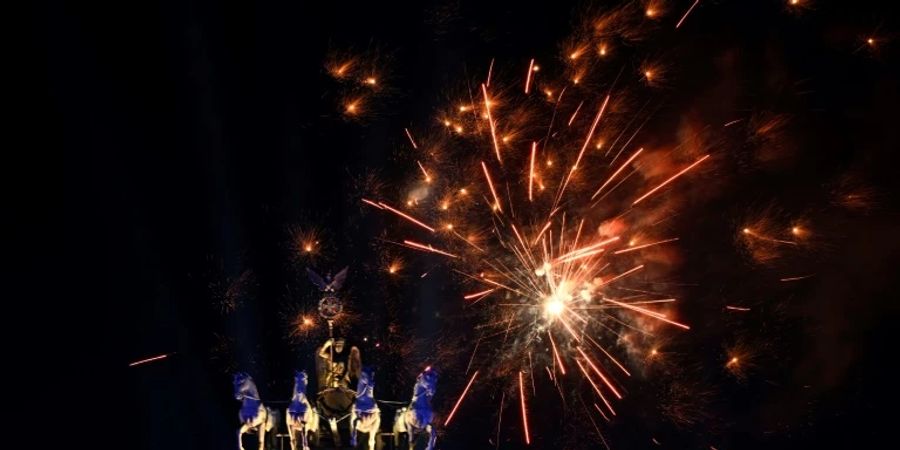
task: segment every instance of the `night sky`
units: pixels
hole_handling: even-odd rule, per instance
[[[386,184],[401,184],[409,168],[399,166],[398,152],[408,144],[404,129],[426,126],[460,80],[483,77],[492,57],[509,77],[519,76],[533,56],[551,64],[580,14],[607,1],[524,7],[517,1],[450,1],[393,3],[165,1],[51,4],[41,9],[35,35],[46,57],[41,58],[46,145],[64,150],[64,219],[57,224],[65,240],[65,285],[77,294],[78,345],[68,350],[88,354],[78,365],[101,381],[124,449],[232,449],[239,405],[232,395],[231,372],[237,369],[252,373],[264,399],[288,400],[294,368],[312,370],[312,351],[324,337],[322,324],[308,334],[290,336],[291,320],[301,310],[313,314],[318,294],[304,276],[306,266],[324,273],[351,266],[345,294],[355,322],[338,328],[378,371],[378,399],[407,400],[417,370],[432,363],[442,371],[434,407],[445,415],[466,382],[467,349],[456,353],[441,347],[466,328],[452,320],[461,290],[439,257],[409,257],[403,278],[386,277],[377,238],[397,222],[368,214],[359,206],[366,174],[378,172]],[[668,277],[683,281],[681,314],[693,327],[668,345],[679,357],[676,384],[635,380],[617,418],[603,429],[611,448],[686,448],[818,448],[870,446],[893,434],[896,272],[900,258],[895,153],[900,146],[896,109],[900,100],[894,34],[898,24],[886,2],[817,2],[798,15],[780,1],[731,1],[702,1],[676,33],[672,24],[693,2],[674,1],[656,46],[672,60],[672,80],[653,103],[659,108],[645,135],[674,134],[684,118],[717,127],[732,119],[770,112],[790,117],[774,158],[747,150],[767,143],[723,141],[720,151],[733,155],[704,187],[718,192],[677,224],[681,263]],[[773,264],[754,264],[734,236],[752,218],[767,213],[783,217],[802,214],[821,238],[812,252]],[[388,89],[363,119],[349,119],[342,113],[341,88],[324,70],[329,58],[340,51],[378,55]],[[498,388],[486,388],[466,399],[468,409],[438,439],[438,449],[495,448]],[[535,404],[534,448],[603,448],[595,434],[548,394]],[[678,385],[690,390],[691,424],[672,421],[657,399],[674,397]],[[504,413],[500,448],[524,448],[515,408]],[[730,348],[749,348],[755,362],[741,378],[723,369]],[[292,238],[315,227],[322,237],[315,256],[301,255]],[[866,193],[866,204],[841,207],[833,199],[848,189]],[[174,351],[168,359],[129,369],[128,362]],[[723,314],[723,305],[739,303],[753,308],[742,316]],[[815,274],[799,283],[778,282],[780,277]]]

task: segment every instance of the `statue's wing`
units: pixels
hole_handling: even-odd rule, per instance
[[[346,279],[349,267],[346,267],[340,271],[333,279],[329,285],[329,288],[334,291],[339,290],[342,286]]]
[[[312,283],[320,289],[324,291],[328,286],[324,280],[319,275],[309,268],[307,268],[307,273],[308,277]]]

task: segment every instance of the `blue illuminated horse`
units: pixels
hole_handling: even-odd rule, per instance
[[[399,435],[406,432],[410,449],[412,449],[417,436],[427,432],[428,438],[427,450],[433,450],[436,436],[432,422],[434,414],[431,405],[431,400],[434,395],[438,376],[435,370],[429,367],[417,376],[412,399],[409,406],[399,409],[396,414],[393,429],[394,446],[399,449]]]
[[[308,434],[311,432],[317,435],[319,426],[319,416],[310,403],[306,395],[306,390],[308,381],[308,377],[306,371],[296,371],[292,398],[287,410],[286,419],[292,450],[297,450],[297,432],[302,436],[302,450],[309,450],[308,439]]]
[[[366,448],[369,450],[375,450],[375,445],[376,437],[380,430],[380,410],[374,398],[374,372],[371,368],[365,367],[360,373],[356,394],[355,402],[351,411],[350,425],[351,427],[351,446],[356,447],[357,441],[357,432],[367,433],[368,437],[368,444]]]
[[[241,425],[238,431],[238,450],[244,450],[242,442],[242,435],[254,431],[258,431],[259,441],[259,449],[264,450],[266,432],[271,431],[275,426],[276,417],[273,411],[263,405],[256,386],[251,377],[246,373],[241,372],[234,375],[234,388],[236,400],[243,402],[239,414]]]

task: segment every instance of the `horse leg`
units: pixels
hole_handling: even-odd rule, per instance
[[[240,450],[244,450],[244,448],[242,444],[242,436],[246,431],[246,425],[241,425],[241,426],[238,431],[237,435],[238,445],[238,449]]]
[[[259,425],[259,450],[265,450],[265,443],[266,425],[267,424],[263,423]]]
[[[399,437],[402,429],[403,411],[402,407],[395,415],[395,418],[392,431],[393,445],[394,450],[399,450]]]
[[[356,447],[357,443],[357,430],[359,419],[355,411],[351,410],[350,424],[351,438],[350,443],[351,447]]]
[[[426,450],[433,450],[434,444],[435,444],[436,436],[434,428],[430,423],[426,427],[426,431],[429,435],[428,445],[427,446]]]
[[[368,449],[371,450],[375,450],[376,438],[380,432],[380,412],[376,411],[374,421],[372,425],[369,430]]]

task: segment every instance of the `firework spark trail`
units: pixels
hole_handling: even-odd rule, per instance
[[[695,0],[693,4],[691,6],[685,13],[676,25],[675,29],[678,29],[682,24],[687,17],[699,3],[699,0]]]
[[[557,349],[556,344],[553,338],[550,329],[547,332],[550,340],[554,356],[559,366],[560,371],[564,376],[566,373],[565,367]]]
[[[605,110],[610,99],[609,93],[605,98],[593,122],[582,147],[575,162],[572,166],[563,184],[557,197],[556,203],[558,203],[563,195],[570,181],[572,176],[577,169],[587,147],[590,143],[597,126]]]
[[[616,414],[615,410],[613,409],[611,405],[592,378],[590,376],[588,372],[580,360],[576,359],[574,360],[582,372],[586,380],[588,380],[594,391],[607,407],[614,417]]]
[[[361,198],[361,200],[362,202],[379,209],[386,209],[383,207],[379,204],[373,201],[369,200],[365,198]]]
[[[608,298],[603,300],[615,304],[627,309],[652,317],[656,319],[687,330],[691,330],[689,326],[669,319],[663,315],[643,308],[620,302]]]
[[[599,369],[594,363],[589,356],[585,353],[581,347],[576,347],[577,351],[583,356],[585,360],[588,364],[593,370],[601,379],[613,393],[618,399],[622,399],[621,394],[615,388],[607,378]]]
[[[533,193],[534,171],[534,167],[536,156],[537,142],[532,142],[532,146],[531,153],[529,174],[528,191],[528,197],[529,201],[533,201]]]
[[[631,376],[630,372],[615,358],[611,354],[592,338],[588,335],[585,335],[588,340],[596,347],[602,352],[627,376]]]
[[[417,163],[422,172],[424,176],[424,180],[426,183],[430,183],[432,179],[431,178],[431,177],[425,168],[421,163],[420,161],[417,161]]]
[[[485,110],[489,124],[494,148],[498,160],[502,165],[502,160],[496,134],[496,129],[494,121],[491,112],[491,104],[490,99],[487,92],[486,85],[482,84],[481,86],[485,105]]]
[[[671,238],[663,240],[641,245],[631,247],[624,249],[619,250],[612,252],[615,254],[620,254],[642,249],[666,243],[678,241],[680,238]]]
[[[476,370],[463,391],[447,418],[444,425],[447,426],[450,422],[459,406],[462,402],[466,395],[479,373],[480,372]]]
[[[417,225],[428,230],[428,231],[435,232],[434,228],[407,214],[382,202],[378,202],[378,206],[382,208],[392,212],[397,215]],[[363,201],[367,203],[372,203],[364,199],[364,200]]]
[[[526,74],[526,79],[524,91],[525,94],[529,94],[534,66],[534,61],[533,57],[530,61],[527,76]]]
[[[631,205],[636,205],[660,189],[676,179],[704,161],[711,155],[707,154],[700,158],[696,161],[684,169],[677,173],[636,200]]]
[[[519,389],[521,404],[521,408],[524,432],[526,444],[530,444],[530,437],[527,416],[527,411],[524,391],[523,384],[522,372],[520,370],[518,379],[519,385]]]
[[[129,363],[128,367],[133,367],[155,361],[161,360],[166,358],[175,353],[175,352],[171,353],[163,354],[156,356]]]
[[[464,300],[469,300],[485,296],[497,290],[497,288],[493,288],[482,291],[470,294],[464,296]]]
[[[494,200],[494,204],[493,206],[497,211],[502,212],[502,208],[499,199],[497,195],[489,172],[487,166],[483,160],[481,163],[485,177],[491,193]]]
[[[643,148],[640,148],[617,170],[605,181],[592,196],[591,199],[592,200],[611,182],[626,168],[627,168],[632,161],[643,151]]]
[[[411,133],[408,128],[404,128],[404,130],[411,144],[414,149],[418,149],[418,147]]]
[[[412,248],[428,252],[439,254],[453,258],[459,258],[459,256],[454,254],[433,248],[431,245],[427,245],[407,240],[404,240],[403,243],[408,246]]]
[[[571,126],[584,103],[582,100],[576,108],[569,120],[567,126]]]

